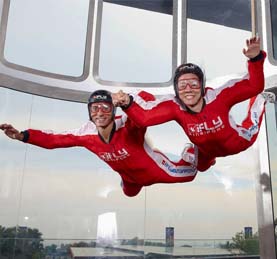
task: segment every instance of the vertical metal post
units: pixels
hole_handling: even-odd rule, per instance
[[[251,25],[252,37],[255,37],[256,35],[256,9],[255,0],[251,0]]]

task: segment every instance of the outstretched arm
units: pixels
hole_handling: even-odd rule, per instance
[[[9,124],[0,124],[0,129],[4,131],[4,132],[9,138],[18,140],[47,149],[64,148],[68,147],[81,146],[86,147],[86,135],[89,136],[92,134],[98,134],[93,123],[89,122],[78,129],[66,131],[58,133],[50,130],[44,131],[40,130],[30,129],[20,132],[11,125]]]
[[[266,59],[266,54],[261,48],[260,42],[260,38],[256,37],[254,37],[247,40],[246,41],[246,46],[243,50],[244,55],[248,58],[248,75],[247,86],[245,87],[240,87],[240,91],[239,95],[249,98],[256,96],[264,90],[265,83],[264,76],[264,68],[263,68],[265,57]]]
[[[3,124],[0,124],[0,129],[4,131],[4,132],[9,138],[18,140],[22,141],[24,137],[23,133],[20,132],[16,129],[10,124],[6,124],[7,123]]]
[[[221,87],[215,90],[225,98],[225,104],[231,107],[235,104],[244,101],[257,95],[263,91],[265,83],[264,76],[264,70],[263,65],[266,57],[266,53],[262,50],[261,51],[260,40],[257,36],[246,40],[246,46],[242,52],[248,59],[247,63],[248,67],[248,75],[243,77],[244,78],[233,79],[229,81]]]
[[[144,127],[151,126],[164,123],[173,120],[179,121],[176,115],[176,111],[180,109],[179,105],[175,102],[173,96],[169,95],[155,96],[149,93],[142,91],[135,95],[134,94],[130,95],[121,91],[112,95],[113,100],[115,106],[120,106],[123,110],[128,116],[137,126]]]

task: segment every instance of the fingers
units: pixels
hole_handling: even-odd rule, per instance
[[[116,93],[114,93],[112,94],[113,104],[116,106],[124,106],[129,104],[130,100],[129,95],[121,90]]]
[[[260,38],[257,36],[251,38],[246,40],[246,49],[245,47],[242,51],[244,55],[248,58],[253,58],[257,56],[260,52]]]
[[[254,44],[260,44],[260,38],[258,37],[253,37],[251,38],[246,40],[246,46],[248,47]]]
[[[13,126],[9,124],[5,124],[7,123],[3,124],[0,124],[0,129],[3,130],[8,130],[13,129]]]
[[[113,104],[114,106],[118,106],[118,94],[116,93],[112,93],[111,95]]]
[[[249,39],[246,40],[246,45],[248,48],[249,45],[258,43],[259,45],[260,41],[260,38],[258,36],[254,36],[256,37],[253,37]]]
[[[114,107],[115,106],[120,106],[120,101],[121,97],[119,96],[121,96],[120,91],[116,93],[112,93],[112,98]]]
[[[113,105],[116,106],[120,106],[121,94],[122,96],[122,90],[118,91],[117,93],[113,93],[111,94],[113,102]]]
[[[260,38],[257,36],[250,38],[250,42],[251,44],[254,43],[259,43],[260,42]]]
[[[15,129],[12,125],[8,124],[1,124],[0,127],[0,129],[4,131],[4,132],[7,136],[11,137],[15,134],[18,134],[19,132],[19,131]]]
[[[6,123],[4,124],[0,124],[0,129],[4,131],[4,134],[8,137],[12,139],[23,140],[24,136],[22,133],[21,133],[11,125]]]
[[[0,124],[0,129],[3,130],[4,130],[7,124]]]

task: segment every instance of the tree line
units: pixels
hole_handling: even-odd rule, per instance
[[[70,258],[70,247],[95,247],[97,246],[96,242],[84,242],[84,241],[63,245],[59,248],[54,244],[44,247],[43,243],[42,234],[38,229],[19,226],[15,227],[4,227],[0,225],[0,259],[36,259],[45,258],[46,255],[55,255],[55,258]],[[242,230],[241,232],[236,233],[232,240],[221,245],[222,248],[230,250],[237,249],[243,254],[254,255],[259,255],[259,242],[257,233],[250,237],[246,237]],[[126,245],[163,246],[160,242],[159,244],[147,241],[145,243],[143,239],[135,238],[128,240],[122,240],[121,245]]]

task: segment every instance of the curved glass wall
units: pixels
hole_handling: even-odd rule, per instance
[[[140,83],[142,87],[149,86],[154,83],[159,83],[159,87],[165,85],[169,85],[172,77],[173,66],[176,66],[176,40],[177,32],[176,14],[173,9],[177,1],[171,1],[157,0],[151,3],[144,1],[134,3],[126,1],[105,1],[100,0],[98,8],[99,9],[96,36],[95,61],[94,74],[96,78],[101,84],[106,85],[118,83],[131,86],[135,83]],[[139,7],[140,5],[151,8],[160,8],[165,10],[152,11],[141,8],[134,8],[132,5]]]
[[[277,149],[276,151],[277,143],[277,137],[276,139],[277,131],[277,105],[272,105],[266,110],[267,124],[268,143],[270,163],[271,179],[272,188],[273,204],[274,219],[275,231],[275,238],[277,241],[277,237],[276,235],[277,231],[276,227],[277,223]],[[269,182],[270,184],[270,181],[266,181]]]
[[[20,1],[16,0],[10,0],[5,3],[8,7],[8,20],[5,37],[4,58],[7,63],[12,66],[16,65],[21,67],[50,73],[75,77],[79,77],[83,76],[84,66],[89,7],[89,0],[83,0],[79,2],[62,0],[58,2],[51,0],[47,1],[35,0]]]
[[[257,240],[257,214],[255,184],[255,176],[259,170],[257,146],[237,155],[217,159],[217,164],[204,173],[199,173],[193,182],[181,184],[158,184],[146,188],[136,197],[128,198],[122,193],[119,176],[93,154],[82,148],[47,150],[8,139],[4,134],[0,131],[0,226],[0,256],[19,257],[24,253],[28,259],[36,254],[38,258],[58,256],[68,258],[82,256],[99,256],[115,254],[117,256],[130,255],[141,258],[147,253],[180,256],[188,255],[197,256],[210,255],[259,254]],[[206,72],[208,85],[216,88],[228,79],[236,77],[246,72],[246,60],[241,51],[251,32],[237,29],[223,27],[226,37],[222,37],[223,26],[189,19],[187,23],[187,61],[199,64]],[[28,128],[49,129],[60,131],[77,128],[88,120],[87,105],[51,99],[0,88],[0,110],[1,122],[12,123],[16,128],[23,130]],[[148,136],[153,146],[164,152],[170,159],[177,159],[188,140],[179,126],[174,121],[162,125],[148,128]],[[247,103],[243,103],[233,108],[232,112],[237,122],[241,122],[246,114]],[[166,71],[172,71],[172,37],[165,42],[168,47],[166,53],[167,66]],[[107,70],[100,68],[100,74],[107,80],[123,80],[112,75],[113,67]],[[172,17],[166,17],[166,34],[171,34]],[[245,247],[239,246],[240,239],[254,249],[245,251]],[[109,11],[110,3],[104,1],[104,17]],[[150,73],[141,75],[143,80],[152,81]],[[171,75],[167,72],[162,80],[169,80]],[[101,244],[103,236],[110,242]],[[213,38],[219,38],[221,42],[215,42]],[[78,75],[80,71],[74,69],[74,74]],[[103,248],[108,245],[114,249]],[[104,53],[99,62],[104,60]]]
[[[93,154],[81,148],[47,150],[8,139],[1,131],[0,140],[1,173],[0,180],[0,222],[2,233],[17,227],[13,234],[20,239],[13,239],[10,253],[15,253],[15,249],[28,243],[37,244],[37,250],[47,254],[67,253],[70,246],[74,246],[73,251],[76,255],[80,252],[76,247],[91,247],[93,253],[104,253],[95,249],[102,235],[112,235],[110,244],[116,249],[105,253],[116,253],[117,249],[126,249],[133,254],[135,250],[138,256],[149,253],[162,253],[170,255],[185,254],[237,254],[243,251],[228,247],[236,233],[244,231],[244,227],[250,227],[253,235],[257,230],[256,208],[253,173],[257,169],[254,161],[256,157],[255,151],[251,149],[239,155],[226,158],[218,159],[217,164],[205,173],[199,173],[194,182],[181,184],[158,184],[146,188],[137,196],[133,198],[126,197],[121,190],[119,176]],[[2,105],[0,111],[2,121],[11,123],[20,130],[29,128],[63,130],[77,128],[88,119],[87,108],[85,104],[66,102],[35,96],[0,88],[0,97]],[[171,159],[178,158],[186,141],[179,126],[174,123],[149,128],[148,135],[154,146],[164,151]],[[174,247],[167,244],[166,228],[173,228]],[[2,236],[2,244],[6,244],[9,239]],[[43,239],[39,243],[39,236]]]

